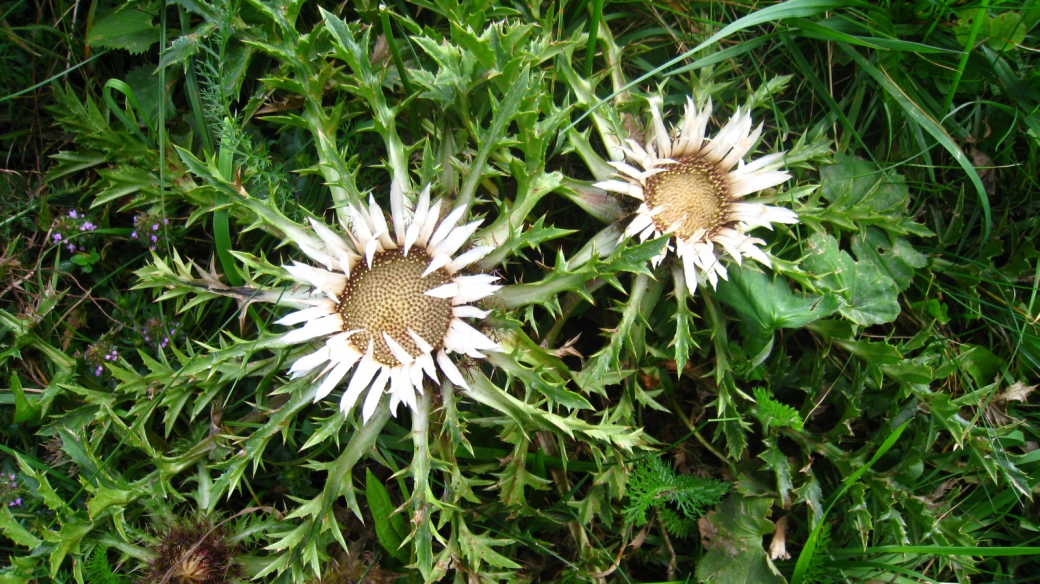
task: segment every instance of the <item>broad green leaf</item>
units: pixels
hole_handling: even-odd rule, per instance
[[[408,564],[410,560],[408,549],[400,547],[408,536],[408,529],[406,521],[402,515],[394,512],[395,508],[391,501],[388,491],[370,469],[366,469],[366,496],[373,519],[377,537],[384,550],[403,564]]]
[[[1023,42],[1028,31],[1021,15],[1017,12],[1005,12],[995,15],[987,14],[984,8],[978,8],[972,16],[958,19],[952,29],[962,47],[967,44],[976,19],[983,19],[975,40],[976,43],[985,42],[995,51],[1003,51],[1011,49]],[[966,49],[971,50],[974,46]]]
[[[901,313],[897,298],[898,289],[894,281],[882,272],[875,264],[867,262],[855,262],[849,254],[839,248],[838,241],[828,234],[816,234],[808,239],[809,253],[804,260],[805,268],[818,279],[819,287],[840,295],[845,301],[839,309],[840,314],[852,321],[863,326],[891,322]]]
[[[801,328],[838,310],[838,300],[834,295],[801,297],[792,293],[787,280],[780,276],[772,278],[748,266],[737,268],[729,268],[729,281],[724,280],[719,283],[717,295],[720,301],[734,309],[738,314],[742,323],[764,335],[782,328]]]
[[[909,192],[904,179],[901,175],[883,172],[872,162],[844,154],[836,154],[834,164],[820,167],[821,181],[820,194],[834,207],[847,211],[858,210],[868,210],[880,214],[905,214]]]
[[[853,236],[851,242],[851,249],[859,261],[869,261],[875,264],[894,281],[900,291],[907,290],[915,274],[915,269],[925,267],[928,259],[922,254],[914,249],[907,239],[903,237],[886,235],[881,229],[869,225],[866,230]]]
[[[86,44],[92,47],[101,47],[117,49],[124,49],[135,54],[142,53],[160,40],[160,33],[159,28],[153,25],[154,13],[143,9],[140,5],[129,5],[108,12],[99,16],[93,24],[87,35]]]
[[[992,383],[995,376],[1001,368],[1007,364],[990,350],[984,347],[965,343],[961,346],[957,361],[969,374],[979,387]]]
[[[774,499],[759,497],[744,497],[734,494],[724,499],[720,506],[698,521],[703,546],[707,551],[697,564],[696,575],[698,582],[709,582],[713,584],[780,584],[786,582],[769,559],[762,545],[763,536],[774,531],[774,524],[767,519]]]
[[[820,484],[811,469],[804,471],[800,471],[807,473],[809,478],[805,481],[803,485],[793,490],[800,500],[805,502],[810,512],[811,524],[813,526],[817,525],[823,517],[823,496]]]
[[[140,114],[147,119],[146,125],[155,127],[161,110],[160,105],[165,96],[165,115],[167,119],[173,117],[177,111],[169,92],[164,92],[159,74],[155,73],[151,65],[143,65],[133,69],[125,76],[124,81],[131,88],[136,99]]]

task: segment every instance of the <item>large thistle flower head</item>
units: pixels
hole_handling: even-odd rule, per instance
[[[297,360],[289,371],[296,378],[322,367],[315,402],[328,396],[352,370],[339,406],[348,414],[363,394],[362,416],[366,423],[375,411],[383,394],[390,392],[390,409],[394,415],[400,402],[416,409],[416,396],[423,393],[424,375],[439,384],[437,368],[454,384],[464,388],[468,386],[449,354],[460,353],[476,358],[486,357],[482,351],[499,351],[498,345],[463,319],[484,317],[489,313],[469,304],[497,291],[497,277],[484,274],[465,274],[462,270],[486,255],[493,247],[475,247],[456,256],[479,226],[480,220],[458,226],[466,209],[458,206],[438,223],[442,199],[431,204],[429,186],[419,194],[414,210],[407,210],[402,190],[391,187],[392,233],[381,208],[370,195],[368,206],[350,206],[351,228],[344,227],[345,239],[320,221],[311,219],[312,228],[325,244],[321,250],[300,242],[300,250],[324,267],[317,267],[298,262],[284,267],[296,281],[312,286],[315,293],[303,303],[310,305],[279,320],[277,324],[288,325],[305,324],[282,337],[289,344],[324,338],[323,347]]]
[[[674,236],[674,252],[681,259],[688,288],[694,291],[698,282],[709,281],[714,288],[720,278],[727,279],[727,270],[720,260],[724,252],[740,265],[745,257],[771,267],[769,259],[759,247],[765,241],[748,235],[747,231],[756,227],[771,228],[772,223],[798,223],[797,215],[789,209],[742,201],[743,197],[789,180],[790,175],[782,169],[784,152],[770,154],[745,164],[744,158],[761,136],[762,124],[752,130],[751,114],[738,110],[713,138],[705,135],[712,110],[711,100],[700,111],[688,96],[685,115],[678,127],[669,132],[663,121],[657,99],[650,99],[655,137],[644,147],[630,138],[622,149],[627,161],[611,161],[620,178],[597,183],[598,187],[630,196],[642,201],[626,231],[626,237],[638,236],[644,241],[652,237]],[[658,264],[672,247],[668,246],[654,261]]]

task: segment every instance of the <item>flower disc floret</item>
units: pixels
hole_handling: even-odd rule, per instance
[[[658,231],[674,233],[678,237],[687,239],[701,232],[712,233],[725,222],[724,211],[728,200],[723,179],[714,166],[694,158],[669,165],[665,171],[650,176],[646,181],[644,196],[648,208],[661,210],[652,217]]]
[[[449,283],[451,277],[441,268],[423,277],[423,273],[430,263],[429,255],[420,250],[413,250],[407,257],[398,249],[374,255],[371,267],[359,266],[347,281],[337,310],[342,316],[344,329],[361,331],[349,337],[351,344],[359,351],[364,351],[370,341],[373,346],[373,358],[382,365],[392,367],[401,365],[383,337],[383,332],[396,342],[413,359],[421,356],[421,349],[408,333],[411,329],[422,339],[426,339],[434,349],[440,349],[453,317],[450,300],[426,295],[427,291]]]

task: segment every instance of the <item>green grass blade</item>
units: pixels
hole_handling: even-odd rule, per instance
[[[791,584],[801,584],[813,556],[819,536],[827,515],[836,502],[846,490],[850,487],[886,453],[894,445],[913,418],[904,423],[885,439],[869,462],[852,473],[842,484],[838,491],[834,494],[806,542],[805,546],[799,555],[791,580]]]
[[[855,0],[845,2],[834,0],[789,0],[750,14],[728,25],[712,36],[692,49],[672,59],[660,66],[633,80],[601,101],[600,104],[608,102],[619,94],[632,88],[684,61],[693,55],[706,48],[733,34],[754,26],[787,18],[809,17],[829,11],[843,8],[858,7],[870,8],[868,4]],[[599,106],[597,105],[585,112],[559,133],[562,138],[568,130],[574,127]],[[670,77],[675,72],[664,75]],[[680,70],[687,70],[685,66]]]
[[[215,203],[217,208],[213,216],[213,227],[216,250],[221,265],[230,284],[234,286],[240,286],[243,281],[237,269],[234,258],[231,253],[232,247],[229,222],[229,210],[230,198],[219,189],[215,195]],[[233,180],[234,176],[233,162],[234,150],[229,144],[222,144],[218,160],[218,167],[220,172],[226,180]]]
[[[981,4],[975,12],[973,23],[962,54],[950,86],[943,103],[942,113],[948,112],[950,108],[960,82],[967,65],[970,56],[983,22],[987,18],[986,11],[989,4],[989,0],[982,0]]]
[[[984,218],[982,228],[981,241],[988,241],[991,227],[991,210],[988,195],[980,177],[973,164],[939,122],[932,117],[924,108],[912,100],[906,93],[889,75],[883,68],[876,67],[843,42],[835,44],[843,50],[889,94],[902,108],[907,115],[945,148],[962,168],[968,176],[976,190]],[[979,246],[980,253],[984,246]]]
[[[880,546],[863,549],[855,548],[843,548],[832,550],[832,553],[839,555],[861,555],[866,553],[883,554],[889,553],[906,554],[922,554],[930,556],[944,555],[953,556],[994,557],[1029,556],[1040,556],[1040,547],[1021,546],[1001,547],[975,547],[953,546]]]

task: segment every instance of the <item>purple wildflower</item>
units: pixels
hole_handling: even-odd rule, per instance
[[[54,233],[52,237],[53,237],[53,242],[56,243],[60,242],[62,239],[62,235],[59,233]]]
[[[77,219],[79,217],[77,211],[73,210],[68,211],[68,216],[73,219]]]

